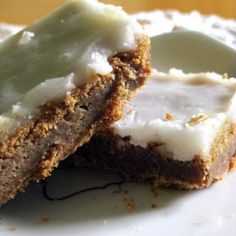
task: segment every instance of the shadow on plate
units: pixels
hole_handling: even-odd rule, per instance
[[[111,186],[103,190],[96,190],[83,193],[62,201],[50,201],[45,198],[42,191],[42,184],[32,183],[27,189],[25,193],[18,194],[16,198],[8,203],[2,206],[0,216],[6,218],[11,221],[26,225],[38,224],[42,218],[47,218],[51,220],[49,225],[53,226],[58,225],[80,223],[98,220],[114,219],[118,217],[130,216],[131,215],[147,213],[154,211],[162,211],[172,205],[179,199],[192,193],[187,192],[170,190],[157,190],[157,194],[151,191],[151,187],[147,185],[131,183],[125,183],[120,186]],[[120,177],[110,172],[87,169],[70,168],[58,170],[48,179],[47,192],[52,197],[60,197],[68,195],[72,193],[89,187],[102,186],[107,183],[121,181]]]

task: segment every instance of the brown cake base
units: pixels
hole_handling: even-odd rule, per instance
[[[113,73],[107,76],[98,76],[91,81],[94,81],[74,89],[71,94],[56,102],[49,102],[45,105],[41,107],[41,111],[38,118],[29,122],[18,130],[14,135],[0,144],[0,205],[14,197],[17,192],[22,190],[26,187],[30,180],[39,180],[49,176],[52,171],[58,164],[62,160],[71,154],[79,147],[88,141],[95,131],[106,128],[112,123],[121,117],[121,112],[125,103],[134,93],[136,89],[143,85],[150,72],[149,40],[144,37],[139,40],[138,49],[134,52],[130,52],[117,54],[110,58],[110,64],[113,68]]]
[[[204,158],[200,156],[196,156],[192,161],[178,161],[166,156],[158,151],[158,146],[161,144],[150,143],[147,148],[131,145],[129,137],[121,137],[115,134],[111,131],[103,132],[94,136],[89,143],[80,148],[77,152],[68,162],[73,162],[76,166],[83,167],[91,167],[101,169],[107,169],[115,171],[122,175],[127,181],[134,181],[151,183],[157,186],[166,187],[171,187],[190,190],[193,189],[201,189],[209,186],[214,182],[223,178],[229,171],[233,169],[236,163],[236,157],[235,153],[236,147],[236,125],[231,123],[226,123],[215,140],[209,155],[208,161],[204,161]]]

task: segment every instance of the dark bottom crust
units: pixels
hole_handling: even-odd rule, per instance
[[[106,77],[97,76],[94,81],[73,90],[71,94],[66,96],[58,102],[52,102],[48,103],[41,108],[40,117],[17,130],[13,137],[0,144],[0,205],[14,197],[17,192],[24,189],[30,180],[39,180],[49,176],[51,172],[58,164],[62,160],[74,152],[77,148],[88,141],[95,131],[106,128],[112,123],[121,117],[121,113],[123,106],[137,88],[143,84],[150,72],[149,47],[149,42],[147,38],[142,38],[139,42],[139,46],[138,51],[119,54],[114,55],[110,60],[114,73]]]
[[[236,133],[236,127],[233,125],[226,125],[225,129],[219,140],[216,140],[216,146],[211,151],[215,153],[212,156],[212,161],[204,162],[201,158],[196,156],[192,161],[179,161],[168,158],[158,153],[157,145],[153,144],[146,148],[144,148],[130,144],[129,138],[123,138],[113,135],[112,132],[105,132],[95,135],[88,144],[79,149],[75,155],[68,160],[67,164],[73,163],[77,166],[82,167],[84,166],[89,167],[114,170],[123,176],[126,180],[131,181],[146,182],[163,187],[171,187],[183,189],[199,189],[210,186],[214,182],[223,178],[224,175],[232,169],[236,162],[235,153],[235,149],[236,145],[235,141]]]

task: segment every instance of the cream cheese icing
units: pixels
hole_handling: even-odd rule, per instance
[[[0,44],[0,132],[2,136],[7,135],[10,129],[20,123],[20,120],[30,115],[30,118],[36,112],[39,105],[43,105],[46,101],[56,99],[62,96],[75,87],[87,82],[98,74],[104,75],[110,73],[112,69],[108,61],[109,57],[118,52],[122,52],[136,49],[136,44],[137,34],[142,34],[143,32],[140,25],[134,19],[129,16],[119,7],[103,4],[95,0],[72,0],[67,3],[39,21],[17,33]]]
[[[135,145],[139,145],[145,147],[151,142],[156,142],[165,144],[161,148],[165,148],[171,155],[174,159],[184,161],[192,160],[197,155],[207,155],[210,150],[213,141],[221,127],[227,119],[235,119],[236,99],[236,79],[225,79],[220,75],[213,73],[185,74],[179,70],[172,69],[168,74],[154,71],[151,77],[145,86],[140,92],[126,107],[126,113],[124,117],[113,125],[114,132],[124,137],[129,135],[131,138],[130,142]],[[168,114],[172,115],[168,119]]]

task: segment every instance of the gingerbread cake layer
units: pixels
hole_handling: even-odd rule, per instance
[[[171,70],[169,74],[153,72],[151,78],[137,96],[129,102],[125,109],[126,114],[123,118],[112,125],[110,129],[101,132],[93,137],[90,142],[77,150],[77,156],[72,160],[79,166],[87,166],[114,170],[121,174],[128,180],[146,182],[150,182],[158,186],[171,187],[186,189],[198,189],[210,186],[214,182],[223,178],[228,172],[234,168],[236,161],[235,153],[236,147],[236,119],[235,115],[236,103],[236,79],[228,79],[226,75],[221,76],[214,73],[186,74],[176,70]]]
[[[149,41],[139,25],[130,17],[119,8],[109,5],[105,5],[93,0],[74,0],[67,3],[48,16],[10,37],[0,44],[0,113],[0,205],[14,197],[17,192],[23,190],[31,180],[39,180],[49,176],[58,163],[76,150],[76,148],[86,143],[95,132],[108,126],[121,117],[123,105],[134,95],[135,90],[141,86],[149,75],[150,70]]]

